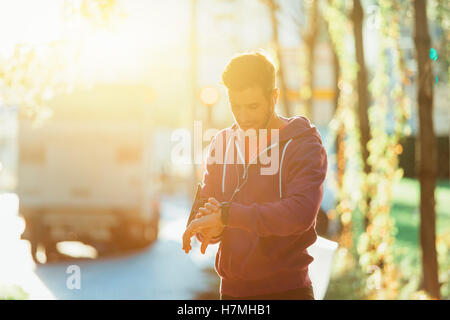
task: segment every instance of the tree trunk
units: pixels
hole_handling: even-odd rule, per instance
[[[306,101],[306,116],[311,118],[312,114],[313,93],[314,85],[314,78],[315,56],[314,54],[317,41],[319,26],[318,22],[319,18],[318,0],[312,2],[312,8],[309,9],[309,15],[308,19],[309,23],[308,29],[309,29],[305,40],[307,48],[307,62],[308,74],[307,85],[310,89],[310,94]]]
[[[280,45],[278,35],[278,21],[276,17],[276,13],[278,10],[278,4],[273,0],[269,0],[268,4],[270,12],[272,29],[273,39],[273,43],[275,47],[276,54],[279,65],[278,73],[279,77],[281,93],[281,97],[283,102],[285,116],[290,117],[291,115],[291,111],[290,104],[288,98],[288,90],[285,79],[284,70],[284,64],[282,59]]]
[[[424,290],[434,298],[440,298],[440,288],[438,278],[438,270],[436,249],[435,200],[434,196],[436,180],[436,146],[432,115],[433,109],[433,80],[431,66],[431,61],[428,57],[428,52],[430,49],[430,39],[427,20],[426,9],[426,0],[414,0],[415,24],[415,34],[414,38],[417,56],[418,70],[418,102],[419,128],[417,143],[417,158],[416,166],[420,181],[420,216],[421,220],[420,229],[420,240],[422,251],[422,265]]]
[[[358,104],[358,112],[360,135],[360,142],[365,174],[367,176],[371,171],[370,165],[368,163],[369,152],[367,146],[367,144],[371,138],[369,121],[368,117],[369,97],[367,81],[367,74],[364,55],[363,30],[363,11],[360,0],[353,0],[353,11],[352,16],[355,41],[355,46],[356,60],[358,65],[357,80]],[[366,213],[364,218],[365,226],[367,228],[369,221],[367,213]],[[366,208],[369,208],[370,199],[368,196],[365,200]]]
[[[337,131],[335,142],[335,149],[337,168],[337,187],[340,191],[343,187],[343,181],[345,170],[346,165],[345,148],[345,139],[346,135],[344,123],[341,123]],[[341,69],[338,55],[335,47],[332,41],[331,35],[329,31],[329,27],[327,24],[326,28],[330,47],[332,51],[333,63],[334,98],[333,96],[334,113],[336,113],[338,109],[339,105],[340,91],[339,85],[339,81],[341,74]],[[339,237],[343,232],[347,232],[350,230],[343,230],[342,220],[338,219],[339,226],[339,230],[336,232]],[[328,23],[325,20],[324,23]]]
[[[345,128],[343,124],[341,124],[338,130],[337,135],[335,141],[337,160],[337,176],[338,188],[341,189],[343,185],[343,178],[345,170],[346,163],[345,156],[343,153],[344,148],[345,132]],[[335,48],[333,42],[332,44],[331,36],[328,31],[328,36],[330,44],[332,50],[333,62],[333,69],[334,91],[333,103],[334,107],[334,113],[338,110],[340,94],[339,81],[341,73],[341,69],[338,55]],[[329,30],[328,26],[326,29]]]

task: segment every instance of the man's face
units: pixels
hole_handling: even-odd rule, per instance
[[[272,113],[272,106],[276,101],[276,92],[267,95],[259,86],[252,86],[240,91],[232,90],[228,90],[228,97],[232,112],[236,121],[241,129],[245,131],[249,129],[253,129],[257,130],[265,127],[266,124]]]

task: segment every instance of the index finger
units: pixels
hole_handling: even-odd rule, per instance
[[[194,233],[194,231],[197,225],[197,221],[195,220],[193,220],[188,226],[183,234],[182,238],[183,240],[183,250],[185,250],[187,254],[190,251],[191,247],[190,242],[191,244],[191,240],[190,240]]]
[[[201,253],[205,255],[206,249],[208,246],[211,239],[211,237],[208,233],[203,240],[201,246]]]
[[[203,222],[204,224],[204,218],[199,218],[191,221],[187,228],[185,230],[183,235],[183,239],[189,239],[197,232],[201,231],[205,226],[202,225]]]

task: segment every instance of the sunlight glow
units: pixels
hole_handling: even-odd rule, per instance
[[[10,53],[15,44],[20,43],[38,44],[47,43],[61,38],[62,8],[63,1],[53,0],[30,1],[24,0],[7,1],[0,0],[0,39],[2,39],[0,49],[0,53],[6,55]]]
[[[97,254],[97,250],[93,247],[89,245],[83,244],[82,242],[74,241],[64,241],[58,243],[57,246],[58,251],[63,254],[68,255],[74,258],[88,258],[93,259],[97,258],[98,252]]]

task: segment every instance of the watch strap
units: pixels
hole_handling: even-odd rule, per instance
[[[221,218],[222,224],[226,226],[228,223],[228,219],[230,203],[228,202],[221,202]]]

